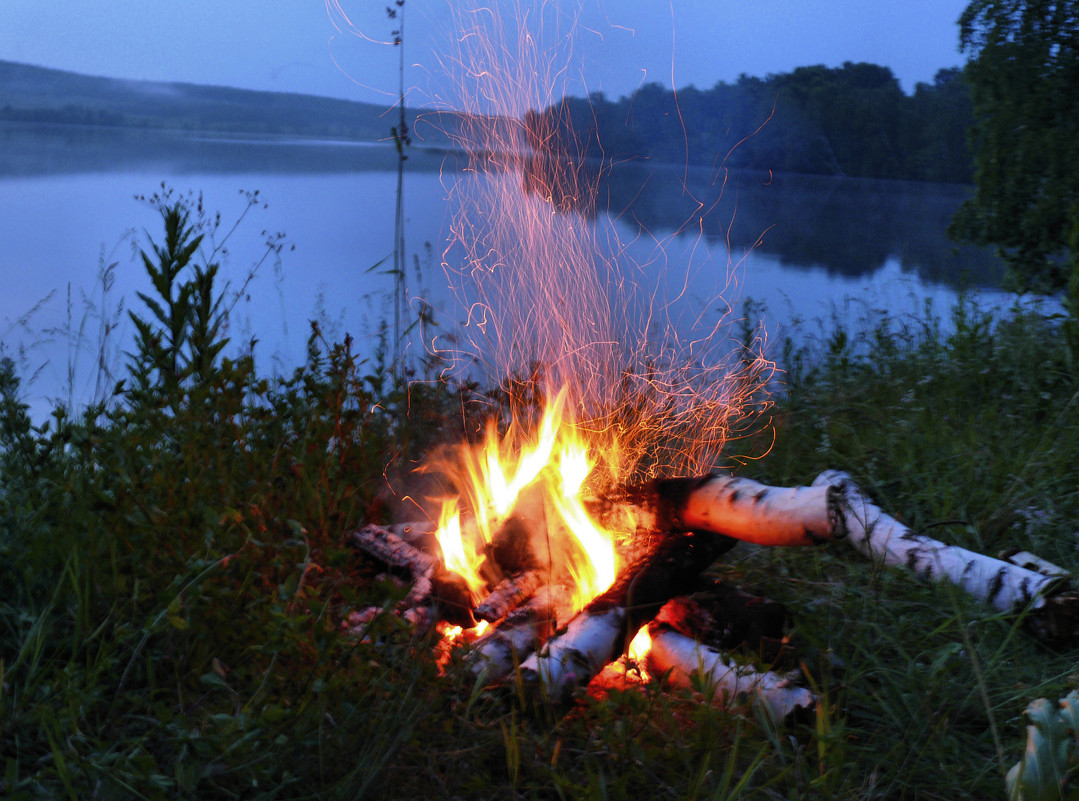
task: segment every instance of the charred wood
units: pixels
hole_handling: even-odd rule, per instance
[[[390,567],[407,571],[412,575],[413,584],[407,595],[397,606],[397,611],[410,620],[426,620],[427,616],[413,610],[432,601],[436,603],[440,617],[448,622],[466,627],[476,625],[472,611],[473,605],[470,590],[462,577],[446,569],[439,558],[414,547],[387,529],[377,525],[369,525],[350,534],[349,538],[356,547]]]
[[[499,624],[477,639],[468,657],[471,670],[478,677],[484,673],[488,682],[498,682],[509,674],[549,638],[556,629],[559,619],[567,614],[569,597],[566,591],[557,587],[544,587],[502,620]]]
[[[541,568],[548,561],[547,524],[546,511],[538,485],[533,485],[522,491],[512,512],[493,533],[491,542],[487,546],[486,551],[491,561],[495,563],[505,577]]]
[[[505,617],[530,597],[544,584],[545,578],[544,571],[535,569],[522,572],[502,580],[476,608],[474,614],[477,619],[495,622]]]
[[[365,553],[390,567],[410,572],[414,584],[405,599],[399,604],[403,608],[410,608],[426,601],[432,591],[431,578],[439,561],[437,557],[424,552],[413,546],[383,527],[375,525],[369,525],[350,534],[349,538],[353,544]]]
[[[670,534],[660,539],[654,551],[621,571],[610,588],[594,599],[571,620],[565,632],[549,640],[540,652],[534,653],[521,666],[521,674],[526,682],[543,685],[549,699],[565,701],[576,686],[587,683],[608,663],[623,652],[627,644],[627,632],[634,632],[657,612],[667,600],[692,586],[701,572],[733,544],[729,539],[705,532],[692,532],[685,534]]]
[[[661,610],[660,616],[666,627],[720,651],[743,649],[750,655],[773,665],[787,650],[786,632],[792,622],[785,605],[773,600],[748,593],[733,585],[718,581],[703,590],[690,596],[680,596],[669,601]]]

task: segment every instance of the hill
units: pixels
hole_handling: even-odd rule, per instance
[[[261,134],[278,134],[370,140],[386,139],[397,117],[384,106],[297,93],[269,92],[182,83],[113,79],[0,60],[0,121],[67,123]],[[424,140],[435,135],[434,126],[421,125]],[[418,112],[409,110],[409,124],[413,126]]]

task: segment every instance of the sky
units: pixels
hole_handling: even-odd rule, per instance
[[[576,95],[599,90],[612,98],[628,95],[644,82],[709,88],[719,81],[734,82],[740,74],[762,76],[814,64],[838,66],[847,61],[865,61],[890,66],[908,93],[942,68],[960,65],[957,20],[967,0],[566,0],[406,0],[405,55],[409,105],[455,105],[450,87],[462,71],[451,62],[460,48],[460,7],[488,5],[505,22],[520,16],[539,22],[534,40],[562,66],[555,82]],[[253,89],[309,93],[347,99],[391,103],[397,87],[397,50],[376,41],[389,39],[392,25],[384,8],[394,0],[70,0],[42,3],[33,0],[4,0],[0,5],[0,59],[111,77],[213,84]]]

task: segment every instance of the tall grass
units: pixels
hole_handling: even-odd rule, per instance
[[[1033,697],[1060,697],[1079,684],[1073,651],[1052,654],[1036,644],[1016,621],[942,587],[864,561],[841,543],[808,550],[737,548],[713,572],[784,602],[794,613],[793,643],[822,700],[813,717],[778,730],[751,709],[724,710],[707,703],[709,689],[617,691],[566,710],[473,684],[457,651],[440,677],[427,641],[385,616],[372,644],[343,637],[338,624],[350,608],[391,603],[403,592],[343,542],[347,531],[386,512],[388,475],[405,472],[436,443],[478,430],[476,407],[501,397],[435,380],[410,382],[395,374],[385,348],[368,361],[357,356],[349,339],[331,343],[313,326],[305,364],[277,380],[260,376],[254,353],[229,357],[216,324],[221,293],[199,248],[179,259],[201,231],[182,200],[160,204],[165,237],[148,250],[147,272],[175,273],[133,310],[140,335],[118,394],[76,416],[59,405],[47,424],[35,428],[28,415],[14,362],[0,361],[0,792],[4,798],[402,798],[984,799],[1003,796],[1003,774],[1022,749],[1021,711]],[[785,349],[787,391],[777,402],[772,453],[745,466],[745,474],[781,485],[807,482],[823,468],[845,468],[889,511],[938,538],[990,553],[1008,545],[1030,549],[1066,567],[1074,566],[1079,502],[1073,467],[1079,457],[1079,388],[1057,323],[1034,311],[993,317],[964,299],[944,322],[928,311],[912,321],[875,317],[859,328],[826,326],[819,340]]]

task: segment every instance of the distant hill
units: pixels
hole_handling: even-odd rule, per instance
[[[375,141],[389,138],[398,116],[384,106],[295,93],[267,92],[181,83],[128,80],[100,77],[0,60],[0,121],[65,123],[261,134],[277,134]],[[445,145],[444,123],[452,120],[453,115],[408,111],[408,121],[414,130],[417,112],[425,116],[416,133],[426,144]]]

